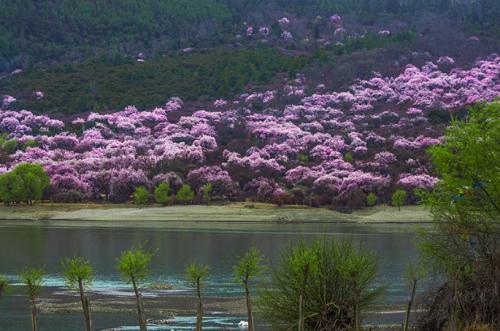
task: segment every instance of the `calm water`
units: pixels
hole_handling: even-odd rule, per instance
[[[6,275],[15,282],[17,273],[25,266],[44,266],[48,273],[46,286],[63,286],[59,274],[59,261],[62,257],[81,255],[87,257],[93,264],[98,274],[93,291],[123,295],[131,295],[127,286],[121,282],[114,268],[117,257],[122,250],[139,245],[158,250],[153,261],[151,282],[166,282],[175,286],[176,290],[189,291],[182,280],[185,265],[194,260],[212,265],[213,273],[205,293],[217,295],[242,295],[241,290],[232,280],[232,267],[236,256],[243,254],[252,246],[258,247],[266,258],[269,264],[275,263],[282,249],[291,243],[316,238],[347,239],[378,254],[380,275],[378,282],[388,286],[388,290],[382,302],[389,305],[403,304],[406,299],[406,289],[403,276],[406,263],[417,256],[414,231],[408,229],[408,225],[316,225],[279,224],[263,231],[257,229],[243,232],[227,231],[211,231],[122,228],[64,228],[41,226],[0,226],[0,273]],[[23,298],[18,296],[5,297],[0,304],[0,330],[16,331],[29,329],[30,323],[26,308],[19,304]],[[81,330],[81,316],[77,314],[41,315],[40,320],[41,330]],[[94,315],[96,330],[113,327],[120,327],[124,330],[134,330],[135,317],[130,314],[99,314]],[[219,329],[227,325],[234,326],[241,317],[212,316],[207,325]],[[371,321],[400,322],[400,314],[386,314],[370,317]],[[192,318],[179,319],[179,325],[189,327]],[[160,330],[170,330],[165,327]]]

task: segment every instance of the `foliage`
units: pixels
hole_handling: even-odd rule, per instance
[[[187,203],[192,202],[192,201],[194,198],[194,192],[191,187],[187,184],[184,184],[179,190],[176,195],[176,200],[182,203]]]
[[[37,297],[40,293],[42,289],[44,281],[44,276],[45,272],[43,269],[31,268],[26,268],[21,272],[20,277],[22,281],[26,287],[26,293],[28,297],[32,300]]]
[[[394,192],[391,198],[391,202],[392,206],[397,207],[399,211],[401,208],[401,206],[403,206],[407,198],[407,194],[405,190],[398,190]]]
[[[202,286],[202,281],[208,276],[210,272],[210,268],[208,265],[195,263],[193,262],[186,267],[185,271],[187,280],[196,286],[198,285]]]
[[[258,276],[263,270],[262,262],[262,258],[260,253],[258,249],[253,246],[246,254],[239,258],[239,259],[233,270],[236,280],[244,285],[248,285],[248,283]]]
[[[61,266],[63,270],[63,276],[66,282],[68,288],[79,290],[80,284],[86,287],[91,287],[94,277],[94,269],[89,261],[82,257],[77,257],[70,259],[66,258],[61,261]]]
[[[135,204],[142,205],[147,204],[150,198],[150,194],[147,188],[143,186],[140,186],[136,188],[133,194],[133,200]]]
[[[40,164],[22,163],[15,167],[15,169],[9,172],[0,175],[0,200],[7,204],[23,202],[30,204],[34,201],[40,201],[46,188],[49,186],[50,180]]]
[[[491,100],[498,95],[497,78],[500,72],[500,57],[494,56],[479,61],[470,69],[440,70],[438,65],[429,62],[420,68],[410,64],[400,75],[392,77],[374,75],[369,79],[357,81],[348,90],[328,92],[325,87],[310,92],[303,75],[272,90],[243,94],[233,99],[184,104],[180,98],[173,98],[153,109],[139,109],[131,105],[119,111],[106,113],[89,113],[65,122],[49,116],[7,109],[0,110],[0,135],[17,140],[21,146],[32,139],[37,142],[37,147],[21,148],[11,155],[1,154],[0,173],[5,173],[22,162],[40,163],[52,181],[45,195],[55,201],[89,200],[119,202],[130,201],[135,188],[143,186],[149,190],[160,183],[168,183],[174,193],[187,183],[202,198],[202,186],[209,182],[214,186],[211,196],[227,200],[253,199],[266,202],[303,203],[355,208],[366,206],[366,192],[372,192],[382,201],[390,201],[391,188],[400,187],[410,192],[416,189],[430,191],[436,182],[426,150],[430,146],[440,143],[443,125],[430,123],[426,112],[437,108],[454,116],[460,115],[462,108],[478,100]],[[299,162],[300,155],[309,155],[309,162]],[[288,194],[292,189],[298,194],[292,197]],[[415,202],[415,197],[411,196],[408,202]]]
[[[27,65],[40,62],[59,61],[69,62],[88,58],[98,54],[105,54],[111,57],[123,54],[134,55],[140,52],[156,55],[165,49],[179,49],[190,46],[203,47],[216,46],[233,40],[235,34],[242,32],[243,22],[257,16],[259,20],[271,22],[273,35],[279,34],[280,30],[275,20],[277,12],[288,12],[310,22],[317,16],[322,17],[335,12],[345,14],[356,14],[360,21],[367,25],[373,24],[375,17],[381,13],[392,15],[400,20],[407,19],[425,8],[425,12],[444,13],[461,23],[471,32],[497,36],[500,27],[497,19],[500,8],[497,0],[461,1],[423,0],[395,1],[391,0],[333,1],[323,1],[278,0],[274,1],[218,0],[145,0],[138,3],[133,0],[113,1],[99,0],[89,1],[81,0],[41,1],[26,1],[0,0],[0,27],[0,71],[15,65]],[[318,37],[321,20],[314,24],[314,34]],[[19,25],[20,21],[30,23]]]
[[[145,279],[150,272],[149,267],[152,257],[155,255],[140,248],[136,248],[138,249],[133,249],[122,252],[118,260],[117,266],[116,266],[125,281],[131,282],[139,282]]]
[[[155,188],[154,193],[154,197],[156,202],[162,204],[166,204],[170,199],[170,184],[168,183],[161,183]]]
[[[352,163],[354,159],[353,155],[351,154],[353,153],[348,152],[344,154],[344,160],[349,163]]]
[[[308,276],[305,282],[304,302],[305,330],[341,330],[354,328],[355,302],[358,302],[360,312],[369,307],[381,293],[383,288],[374,286],[374,281],[377,274],[377,265],[375,257],[369,252],[356,250],[350,242],[335,243],[324,240],[317,240],[308,246],[304,242],[288,249],[284,252],[278,265],[272,270],[270,286],[260,293],[259,308],[269,322],[277,329],[295,329],[298,321],[299,298],[304,281],[304,267],[308,264]]]
[[[18,147],[18,143],[16,139],[9,139],[11,140],[7,140],[0,144],[1,149],[7,154],[12,154],[16,151]]]
[[[367,201],[366,201],[368,206],[375,206],[377,203],[378,197],[372,192],[370,192],[367,196]]]
[[[500,304],[498,300],[500,288],[500,250],[498,244],[500,240],[500,210],[498,204],[500,200],[500,143],[500,102],[496,101],[488,104],[480,104],[471,108],[466,120],[454,120],[447,130],[443,143],[429,149],[434,166],[440,180],[426,202],[431,206],[434,222],[434,228],[423,233],[423,241],[421,247],[425,260],[442,281],[441,285],[430,294],[429,312],[422,317],[421,324],[423,328],[433,328],[442,326],[457,327],[462,324],[485,323],[494,328],[500,325]],[[436,314],[445,310],[448,314]]]
[[[71,114],[92,111],[99,112],[120,109],[132,104],[142,108],[149,108],[164,103],[169,96],[176,96],[188,101],[210,98],[229,97],[241,92],[249,82],[257,86],[270,83],[278,72],[293,73],[305,66],[305,58],[285,55],[276,49],[262,48],[235,50],[219,48],[208,51],[189,54],[170,54],[166,56],[149,59],[142,63],[135,62],[133,59],[120,57],[113,59],[97,58],[78,64],[57,65],[49,67],[37,66],[25,73],[6,80],[0,80],[0,89],[4,93],[31,95],[32,89],[42,89],[45,93],[44,99],[28,98],[21,99],[13,105],[19,108],[63,114]]]

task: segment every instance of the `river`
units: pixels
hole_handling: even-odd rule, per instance
[[[337,240],[350,240],[355,244],[373,252],[378,256],[379,274],[377,283],[387,285],[387,291],[380,304],[391,308],[394,312],[370,314],[366,321],[374,323],[401,323],[401,309],[407,299],[407,291],[404,278],[405,267],[408,261],[417,259],[415,243],[416,226],[410,225],[317,224],[283,224],[267,225],[264,230],[258,225],[245,231],[223,230],[196,230],[196,226],[180,230],[166,228],[145,228],[109,227],[60,227],[56,224],[40,225],[0,225],[0,274],[6,275],[14,284],[12,294],[0,300],[0,330],[17,331],[30,329],[30,321],[26,299],[21,294],[16,274],[25,266],[44,267],[47,273],[45,285],[53,290],[52,296],[66,296],[76,302],[77,298],[63,289],[64,283],[60,275],[60,258],[83,255],[90,260],[96,270],[96,278],[92,290],[92,294],[131,296],[129,286],[121,281],[115,269],[116,260],[120,252],[133,246],[142,246],[156,251],[152,265],[152,273],[147,281],[154,283],[168,283],[174,287],[164,295],[174,296],[180,293],[192,293],[183,279],[185,265],[192,261],[210,264],[213,271],[205,290],[205,296],[242,296],[242,290],[232,279],[232,268],[238,255],[242,255],[252,246],[259,248],[269,265],[275,264],[282,250],[291,244],[303,240],[309,241],[315,238],[325,238]],[[43,313],[39,316],[40,330],[61,331],[82,330],[81,315],[75,312],[53,314]],[[96,330],[115,328],[122,330],[134,330],[135,316],[129,313],[94,313],[94,322]],[[207,329],[231,329],[244,317],[224,314],[211,314],[206,320]],[[191,327],[194,319],[188,316],[175,319],[175,328],[163,326],[151,330],[177,330]],[[145,300],[156,295],[146,291]]]

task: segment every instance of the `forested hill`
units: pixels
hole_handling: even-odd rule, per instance
[[[156,53],[170,49],[181,49],[187,47],[210,47],[233,41],[237,34],[242,34],[242,24],[247,21],[256,25],[267,24],[285,14],[304,19],[306,27],[311,27],[311,19],[328,16],[334,13],[355,15],[366,24],[374,23],[379,15],[384,13],[407,19],[423,8],[432,12],[443,13],[462,23],[464,27],[474,33],[498,36],[499,31],[500,1],[496,0],[460,1],[448,0],[241,0],[38,0],[0,0],[0,72],[17,67],[25,67],[41,61],[46,62],[83,60],[93,55],[133,54],[140,52]]]

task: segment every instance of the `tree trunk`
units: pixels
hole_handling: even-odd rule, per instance
[[[417,280],[415,279],[413,282],[411,295],[409,300],[405,318],[403,327],[403,331],[408,331],[410,323],[411,310],[412,308],[415,296],[417,284]]]
[[[357,286],[357,282],[355,278],[353,279],[354,299],[354,323],[355,323],[354,327],[355,331],[360,331],[361,329],[361,320],[359,302],[359,292]]]
[[[82,306],[82,308],[84,316],[84,325],[85,331],[92,331],[91,313],[90,302],[88,298],[85,294],[84,288],[82,280],[79,280],[79,289]]]
[[[246,303],[247,307],[248,323],[248,331],[254,331],[254,324],[253,317],[252,306],[249,289],[248,286],[248,282],[245,282],[245,287]]]
[[[35,298],[31,298],[31,313],[32,327],[32,331],[36,331],[38,330],[37,321],[37,309],[35,301]]]
[[[196,331],[201,331],[202,329],[203,309],[203,307],[201,297],[201,291],[200,280],[198,280],[197,283],[197,293],[198,299],[197,316],[196,327]]]
[[[132,278],[132,282],[137,303],[138,317],[140,331],[147,331],[147,325],[143,305],[142,295],[139,293],[138,289],[137,284],[134,278]]]
[[[298,331],[304,331],[304,326],[303,305],[304,307],[303,300],[303,293],[300,293],[299,298],[299,316]]]

